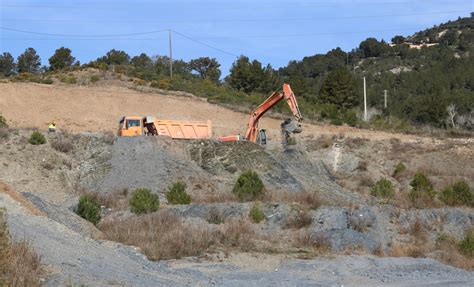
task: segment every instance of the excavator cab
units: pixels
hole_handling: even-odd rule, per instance
[[[119,136],[129,137],[134,136],[142,135],[143,133],[143,121],[142,117],[134,116],[128,116],[126,117],[122,117],[119,123]]]

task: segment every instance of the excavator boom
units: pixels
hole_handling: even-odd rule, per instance
[[[259,135],[263,130],[259,130],[258,125],[260,118],[269,110],[277,104],[282,100],[285,99],[292,112],[297,124],[289,124],[290,121],[285,121],[282,125],[282,129],[286,130],[286,134],[294,132],[301,132],[300,124],[302,120],[302,116],[300,111],[294,94],[289,84],[283,84],[283,88],[282,91],[276,91],[271,95],[251,113],[250,117],[248,121],[247,128],[245,135],[243,139],[249,141],[256,143],[258,140]],[[221,140],[224,141],[236,141],[241,140],[241,136],[230,136],[228,137],[222,137]],[[291,126],[293,128],[288,128]]]
[[[302,120],[302,116],[300,111],[294,94],[289,84],[283,84],[283,88],[281,92],[275,92],[269,97],[259,106],[253,111],[249,119],[247,129],[245,136],[245,139],[256,143],[259,131],[258,127],[258,123],[261,117],[269,110],[277,104],[282,100],[285,99],[292,112],[294,117],[299,124]]]

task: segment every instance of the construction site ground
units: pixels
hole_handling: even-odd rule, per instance
[[[268,130],[270,144],[265,148],[249,143],[220,143],[216,141],[177,141],[165,138],[115,138],[110,134],[115,131],[119,117],[123,115],[153,115],[162,119],[191,120],[212,120],[215,136],[244,133],[248,115],[230,110],[185,93],[139,92],[121,84],[108,84],[93,86],[52,85],[0,82],[0,111],[12,129],[0,141],[0,208],[6,208],[8,225],[14,240],[28,240],[40,256],[45,267],[44,285],[131,286],[272,286],[468,286],[474,282],[473,266],[468,261],[462,269],[439,262],[441,254],[431,253],[422,258],[390,257],[390,250],[394,243],[406,243],[413,239],[406,232],[414,222],[421,221],[430,228],[425,236],[426,242],[435,242],[441,231],[459,240],[474,223],[473,208],[436,206],[425,209],[409,209],[376,201],[370,194],[370,184],[383,177],[391,180],[400,194],[409,188],[409,176],[419,170],[426,172],[437,190],[455,180],[464,179],[474,187],[474,140],[470,138],[446,139],[365,130],[341,126],[303,124],[303,133],[296,135],[296,145],[283,149],[280,142],[280,119],[264,118],[260,125]],[[229,194],[239,173],[249,168],[256,171],[262,179],[268,192],[287,194],[314,192],[322,199],[321,207],[308,212],[313,222],[303,229],[314,238],[325,235],[332,251],[302,259],[299,252],[276,252],[219,250],[202,255],[170,260],[149,261],[136,247],[110,241],[103,232],[73,212],[82,189],[108,195],[119,190],[146,187],[159,194],[163,209],[171,210],[191,224],[213,228],[206,220],[216,209],[225,220],[247,217],[251,204],[228,200],[204,201],[186,206],[167,206],[164,193],[170,184],[179,180],[186,182],[190,194],[195,198],[205,195]],[[283,202],[262,202],[267,219],[254,227],[263,233],[290,235],[295,231],[284,226],[295,211],[293,204],[287,200]],[[47,137],[46,145],[34,146],[27,142],[33,128],[43,131]],[[73,151],[65,153],[52,149],[51,142],[64,138],[73,142]],[[111,209],[104,211],[104,220],[128,219],[132,216],[128,211]],[[401,161],[407,166],[406,176],[401,178],[392,178],[394,166]],[[57,121],[59,133],[47,134],[46,128],[49,121]]]

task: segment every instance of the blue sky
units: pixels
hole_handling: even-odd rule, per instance
[[[83,63],[103,55],[112,48],[124,50],[132,56],[144,52],[150,55],[169,54],[167,31],[140,35],[116,36],[100,36],[136,33],[172,29],[195,40],[191,41],[176,33],[172,34],[173,44],[173,57],[187,60],[203,56],[216,57],[221,64],[225,75],[237,55],[245,55],[276,67],[285,66],[289,60],[298,60],[317,53],[324,53],[338,46],[347,51],[357,46],[361,41],[369,37],[374,37],[388,41],[395,35],[407,35],[442,22],[468,16],[474,9],[474,1],[470,0],[338,0],[334,1],[312,0],[246,0],[194,1],[188,0],[166,1],[136,0],[73,0],[69,1],[37,0],[0,0],[1,18],[0,29],[0,52],[8,51],[16,57],[28,47],[35,47],[45,64],[56,48],[63,46],[72,49],[74,56]],[[4,29],[12,29],[38,33],[57,34],[59,36],[23,33]],[[207,46],[217,47],[220,51]]]

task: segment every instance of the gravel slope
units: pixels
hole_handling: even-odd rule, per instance
[[[337,256],[330,258],[322,257],[310,260],[285,259],[276,255],[238,255],[237,261],[233,256],[218,260],[203,261],[195,258],[157,262],[150,262],[134,248],[107,241],[88,238],[47,217],[32,215],[6,194],[0,192],[0,207],[7,209],[7,220],[14,240],[28,239],[36,251],[40,254],[50,273],[46,278],[45,286],[54,286],[70,284],[76,285],[99,286],[207,286],[211,285],[222,286],[469,286],[474,280],[474,273],[447,266],[431,259],[397,258],[379,258],[371,256]]]

